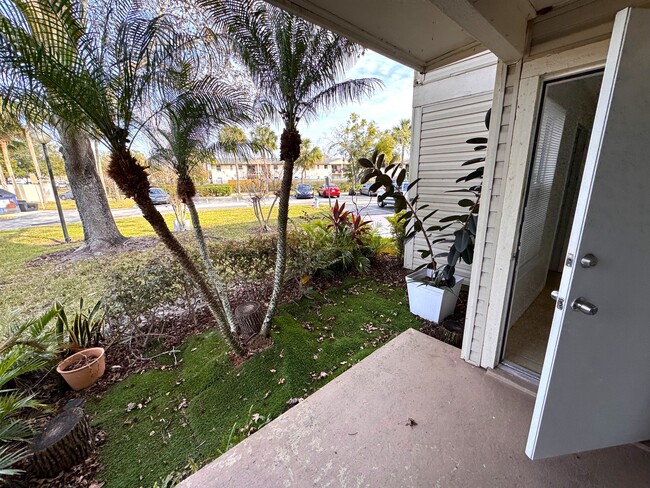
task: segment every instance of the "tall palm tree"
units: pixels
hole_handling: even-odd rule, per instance
[[[399,120],[399,123],[391,129],[391,134],[397,143],[400,148],[400,164],[403,165],[404,163],[405,151],[410,146],[411,142],[411,122],[408,118],[404,118]]]
[[[222,282],[210,258],[199,216],[193,199],[197,194],[191,174],[192,170],[203,165],[212,160],[214,151],[208,144],[213,132],[223,124],[246,121],[251,110],[244,93],[229,86],[210,76],[199,77],[191,64],[185,63],[177,70],[170,70],[169,80],[160,92],[164,101],[163,108],[152,118],[147,131],[153,147],[151,161],[171,167],[177,176],[176,194],[187,207],[191,220],[201,259],[207,274],[215,288],[222,305],[227,325],[233,333],[237,328],[229,301]]]
[[[218,151],[227,155],[233,159],[235,164],[237,195],[239,196],[241,193],[239,166],[242,159],[247,159],[251,149],[251,144],[244,130],[236,126],[229,125],[224,127],[219,131],[217,147]]]
[[[104,143],[110,151],[108,173],[124,194],[134,200],[158,236],[197,287],[215,320],[219,330],[233,351],[242,354],[242,348],[227,325],[222,306],[212,286],[171,231],[149,196],[150,185],[146,168],[140,165],[131,150],[131,144],[141,127],[135,116],[149,99],[150,88],[155,86],[181,48],[187,46],[188,39],[178,32],[178,26],[164,15],[147,13],[138,2],[132,5],[129,0],[118,0],[102,11],[102,21],[90,22],[84,3],[73,0],[32,0],[26,1],[2,2],[0,9],[0,86],[4,88],[3,99],[15,102],[19,110],[31,120],[56,120],[61,132],[85,130]]]
[[[300,155],[294,164],[301,170],[301,182],[304,182],[306,171],[312,169],[321,162],[325,158],[319,146],[312,146],[310,139],[302,139],[301,146]]]
[[[280,159],[284,162],[278,210],[277,251],[273,289],[261,332],[267,336],[281,294],[286,264],[286,244],[289,202],[294,164],[300,153],[301,137],[297,127],[300,121],[314,119],[324,110],[339,104],[355,101],[370,94],[382,83],[373,78],[344,80],[345,70],[356,62],[363,52],[361,47],[346,39],[259,0],[198,0],[210,12],[215,23],[231,35],[235,48],[258,90],[259,103],[265,115],[273,120],[282,122],[284,126],[280,141]]]

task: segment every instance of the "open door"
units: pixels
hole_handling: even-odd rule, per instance
[[[550,336],[543,367],[526,450],[529,458],[538,459],[650,439],[650,147],[647,142],[650,131],[650,9],[627,9],[618,13],[615,22],[591,139]]]

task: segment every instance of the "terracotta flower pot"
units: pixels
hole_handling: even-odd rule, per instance
[[[94,384],[105,373],[105,352],[103,348],[98,347],[85,349],[72,355],[60,362],[57,366],[57,371],[74,390],[80,390],[88,387]],[[85,358],[89,359],[85,364],[75,369],[65,371],[66,368]]]

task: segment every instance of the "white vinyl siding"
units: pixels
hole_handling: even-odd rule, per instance
[[[506,162],[509,157],[519,77],[519,69],[517,65],[511,65],[507,67],[501,112],[501,117],[496,154],[493,160],[486,161],[486,175],[491,172],[491,181],[483,181],[484,186],[483,209],[490,208],[486,216],[480,215],[479,218],[487,218],[487,228],[485,232],[483,251],[481,262],[475,264],[475,269],[480,269],[480,276],[474,280],[473,285],[478,287],[473,294],[470,290],[470,300],[465,330],[469,337],[464,340],[469,341],[469,345],[463,348],[463,357],[469,362],[476,365],[480,365],[487,320],[489,303],[503,203],[504,191],[504,181],[506,177]],[[486,194],[485,188],[491,188],[489,195],[489,206],[485,204]],[[493,107],[493,120],[500,107]],[[488,169],[489,164],[494,166]]]
[[[470,138],[488,135],[484,122],[486,112],[491,108],[496,66],[496,59],[492,54],[484,53],[426,75],[422,85],[414,88],[414,102],[423,104],[414,110],[414,127],[412,155],[418,155],[411,168],[411,179],[420,178],[417,190],[419,197],[419,206],[430,205],[419,214],[423,217],[436,208],[439,212],[427,221],[427,225],[436,225],[441,218],[451,215],[463,213],[464,209],[458,206],[457,202],[468,195],[448,191],[467,187],[468,183],[456,183],[457,179],[467,174],[479,165],[463,167],[462,163],[477,156],[472,145],[465,142]],[[429,260],[421,260],[418,250],[427,248],[424,238],[419,235],[407,245],[405,266],[412,269]],[[470,266],[461,262],[457,267],[457,274],[470,279]],[[441,243],[433,247],[436,254],[448,251],[450,244]],[[438,263],[446,263],[446,258],[438,258]],[[438,237],[434,232],[432,239]]]

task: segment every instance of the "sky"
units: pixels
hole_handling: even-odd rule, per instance
[[[374,52],[368,50],[365,54],[347,74],[348,78],[376,77],[383,81],[385,88],[377,90],[374,96],[354,104],[338,107],[323,115],[317,120],[300,128],[302,138],[308,138],[326,152],[331,142],[329,138],[333,129],[345,123],[351,113],[356,113],[367,120],[376,122],[380,129],[385,130],[392,128],[403,118],[411,119],[412,111],[413,70]]]

